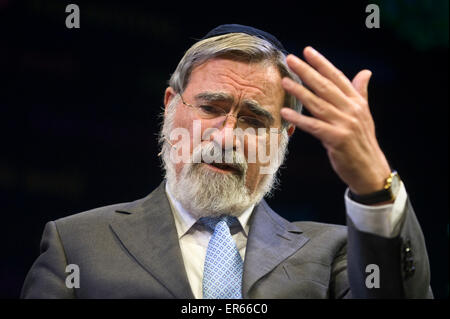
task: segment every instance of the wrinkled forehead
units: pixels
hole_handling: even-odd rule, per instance
[[[268,61],[260,62],[249,62],[239,61],[223,58],[213,58],[197,66],[192,70],[188,84],[184,92],[190,95],[196,95],[202,92],[221,92],[232,96],[235,103],[242,98],[256,100],[261,104],[278,105],[282,103],[284,96],[284,91],[281,85],[281,76],[277,67]]]

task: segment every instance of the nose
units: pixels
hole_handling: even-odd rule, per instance
[[[211,139],[213,139],[216,143],[220,143],[220,144],[224,150],[234,149],[235,150],[242,145],[239,140],[234,133],[234,128],[236,127],[237,121],[237,117],[231,114],[227,114],[223,120],[221,119],[215,128],[218,129],[211,135]]]

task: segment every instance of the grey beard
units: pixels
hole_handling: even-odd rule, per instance
[[[169,188],[173,196],[180,202],[182,206],[194,216],[198,218],[208,216],[216,217],[222,215],[229,215],[238,216],[249,207],[261,199],[256,199],[249,192],[246,186],[246,175],[248,166],[243,155],[233,150],[232,149],[224,152],[232,152],[233,164],[237,172],[223,174],[210,169],[201,163],[185,163],[179,177],[174,177],[175,173],[172,165],[166,173]],[[199,145],[194,151],[192,157],[195,158],[201,154],[210,153],[213,147],[218,147],[211,142],[205,145]]]

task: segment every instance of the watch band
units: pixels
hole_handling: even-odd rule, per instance
[[[378,203],[391,201],[393,198],[391,193],[387,190],[384,189],[370,194],[362,195],[357,195],[353,193],[349,190],[349,197],[353,200],[359,203],[367,205],[377,204]]]
[[[395,197],[391,189],[392,181],[397,172],[394,170],[386,180],[385,184],[382,190],[368,194],[360,195],[355,194],[349,190],[348,194],[351,199],[357,202],[362,204],[369,205],[385,202],[392,201]]]

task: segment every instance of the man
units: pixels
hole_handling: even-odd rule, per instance
[[[135,202],[108,206],[57,220],[46,225],[41,245],[41,254],[27,276],[22,292],[24,298],[425,298],[431,298],[429,264],[423,236],[404,187],[397,173],[391,169],[376,140],[374,125],[369,109],[367,87],[372,72],[363,69],[351,82],[323,56],[308,46],[304,51],[306,62],[286,52],[282,45],[273,35],[257,29],[240,25],[223,25],[214,29],[187,51],[172,76],[164,97],[165,113],[160,137],[166,180],[148,196]],[[348,227],[308,222],[290,223],[271,210],[263,199],[277,184],[276,172],[283,161],[289,139],[296,126],[322,141],[335,172],[348,186],[345,196]],[[77,265],[80,285],[71,284],[65,269],[69,265]],[[311,112],[311,117],[300,114],[301,103]],[[303,87],[300,78],[309,88]]]

